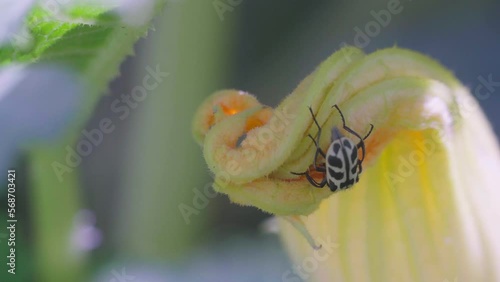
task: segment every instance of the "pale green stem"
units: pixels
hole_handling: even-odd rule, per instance
[[[64,174],[61,182],[52,168],[52,162],[58,162],[65,165],[66,152],[64,148],[66,144],[70,146],[74,143],[68,137],[62,145],[40,148],[32,151],[30,155],[31,177],[31,192],[32,214],[34,226],[36,272],[34,276],[40,281],[54,282],[83,281],[85,264],[85,256],[76,254],[71,247],[71,234],[73,230],[74,218],[80,207],[78,174],[76,169],[69,173]]]

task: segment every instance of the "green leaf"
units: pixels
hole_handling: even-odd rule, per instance
[[[97,5],[82,5],[74,1],[67,5],[56,7],[38,4],[29,12],[25,22],[25,29],[14,35],[8,44],[0,45],[0,66],[13,63],[32,63],[37,62],[62,64],[66,67],[72,68],[89,87],[82,109],[83,118],[92,112],[93,106],[98,99],[98,93],[103,92],[111,79],[118,75],[120,64],[127,55],[133,54],[133,45],[140,37],[145,35],[155,10],[159,10],[163,5],[163,1],[151,1],[142,1],[138,4],[131,1],[121,1],[114,5],[110,4],[109,1],[94,1]],[[5,17],[4,12],[0,12],[0,18]]]

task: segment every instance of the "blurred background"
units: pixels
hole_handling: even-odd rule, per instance
[[[345,44],[361,47],[368,53],[383,48],[395,46],[412,49],[431,56],[453,71],[463,84],[473,89],[486,81],[494,81],[488,89],[492,95],[479,101],[497,135],[500,135],[500,1],[491,0],[471,1],[414,1],[408,0],[344,1],[329,1],[259,0],[170,0],[162,15],[155,20],[153,30],[135,45],[136,55],[127,59],[122,65],[120,76],[114,80],[96,108],[85,129],[92,132],[104,118],[111,118],[117,127],[83,160],[79,175],[81,211],[75,215],[75,232],[71,240],[87,257],[85,281],[281,281],[283,273],[292,268],[277,236],[263,231],[262,222],[270,217],[254,208],[232,205],[225,195],[212,195],[210,173],[205,164],[201,148],[191,138],[191,120],[194,112],[203,99],[217,90],[235,88],[255,94],[262,103],[274,106],[322,61]],[[33,231],[31,200],[29,195],[30,177],[25,174],[18,179],[18,217],[21,223],[17,234],[19,275],[13,280],[2,272],[0,281],[38,281],[32,248],[36,240]],[[122,116],[115,111],[113,104],[132,92],[135,87],[143,84],[143,78],[156,68],[168,74],[142,101],[128,108],[129,114]],[[20,172],[30,171],[29,157],[21,156],[13,166]],[[3,255],[7,234],[0,230],[0,243]],[[399,10],[384,18],[382,11]],[[61,199],[53,205],[63,205],[65,199]],[[7,202],[2,193],[0,202]],[[3,207],[0,216],[6,217]]]

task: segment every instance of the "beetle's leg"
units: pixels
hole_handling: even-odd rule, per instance
[[[318,165],[316,168],[315,166],[315,170],[319,172],[326,173],[326,169],[325,164],[322,164]]]
[[[314,167],[317,171],[318,166],[317,162],[318,154],[319,154],[324,158],[326,159],[326,155],[323,150],[319,147],[320,138],[321,138],[322,129],[317,120],[313,111],[311,107],[309,107],[309,110],[313,119],[313,120],[316,125],[318,129],[318,131],[316,139],[314,139],[312,135],[308,135],[311,139],[315,145],[316,149],[314,160]]]
[[[308,172],[306,172],[305,175],[308,181],[314,186],[318,188],[322,188],[326,185],[327,181],[326,177],[323,178],[321,182],[318,183],[315,179],[310,176]]]
[[[357,145],[357,148],[361,148],[362,152],[362,156],[360,161],[362,162],[364,159],[366,151],[364,143],[364,140],[360,135],[350,128],[346,126],[345,119],[338,105],[334,105],[333,107],[335,107],[338,111],[341,117],[343,124],[343,128],[350,133],[354,135],[360,139],[360,141]],[[371,128],[368,135],[365,138],[370,134],[373,128],[373,125],[371,125]]]
[[[318,156],[319,153],[326,161],[326,155],[323,151],[318,145],[317,141],[309,134],[308,136],[309,136],[314,143],[316,147],[316,150],[314,158],[313,165],[316,171],[322,171],[318,168],[320,168],[317,162]],[[326,172],[326,170],[323,170],[323,172]]]
[[[314,178],[310,176],[308,171],[304,171],[306,172],[300,173],[291,172],[292,174],[297,175],[305,175],[306,177],[306,178],[310,184],[316,187],[321,188],[325,186],[327,181],[325,176],[321,182],[317,182]]]

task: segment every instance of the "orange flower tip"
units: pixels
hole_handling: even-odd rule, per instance
[[[244,91],[232,90],[223,90],[217,92],[206,98],[196,111],[193,119],[192,130],[195,139],[201,146],[203,143],[204,137],[210,129],[216,124],[229,117],[253,107],[260,106],[260,104],[254,96]]]

